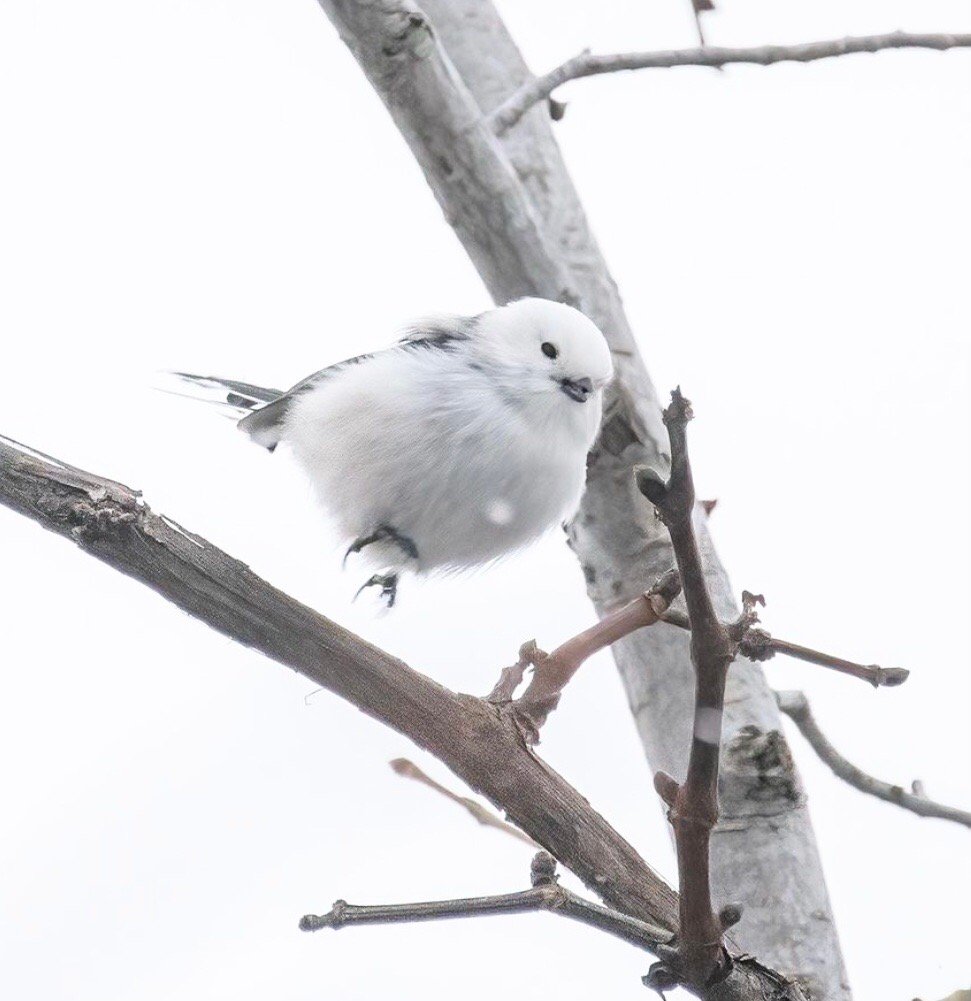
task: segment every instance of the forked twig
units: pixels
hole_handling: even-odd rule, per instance
[[[741,909],[736,906],[714,913],[710,877],[710,835],[718,817],[717,791],[724,698],[728,670],[748,629],[758,620],[754,609],[762,598],[745,593],[743,617],[729,627],[718,620],[707,584],[693,521],[695,494],[688,454],[686,430],[692,415],[690,404],[677,388],[663,414],[671,448],[671,471],[667,480],[654,470],[642,466],[635,475],[639,490],[650,500],[668,529],[680,572],[691,629],[690,650],[695,672],[694,726],[686,778],[683,784],[661,771],[655,775],[655,788],[668,806],[675,837],[679,876],[679,930],[675,953],[664,957],[652,972],[654,985],[673,974],[678,980],[699,990],[726,973],[732,964],[723,943],[724,930],[740,919]]]
[[[548,98],[557,87],[573,79],[624,71],[689,66],[720,68],[730,64],[744,63],[766,66],[782,62],[808,62],[857,53],[874,53],[888,49],[919,48],[940,50],[971,46],[971,34],[924,33],[918,34],[899,31],[886,34],[838,39],[791,45],[768,45],[755,47],[731,48],[702,45],[698,48],[596,55],[586,51],[566,61],[545,74],[528,80],[491,113],[489,120],[495,134],[501,135],[513,126],[537,103]]]
[[[558,884],[555,859],[541,850],[531,861],[531,889],[506,894],[436,901],[375,905],[354,905],[342,900],[336,900],[330,911],[322,915],[305,914],[298,925],[303,931],[316,931],[324,928],[339,929],[347,925],[409,922],[518,913],[546,910],[580,922],[617,937],[635,946],[652,952],[671,939],[671,933],[662,928],[651,925],[585,899]]]

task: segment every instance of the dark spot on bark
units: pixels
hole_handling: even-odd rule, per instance
[[[596,572],[594,568],[587,564],[583,564],[582,568],[585,580],[588,585],[593,585],[596,581]]]
[[[723,791],[727,815],[741,815],[761,811],[752,809],[753,804],[759,804],[761,808],[770,803],[785,808],[801,802],[802,795],[795,776],[792,757],[783,734],[777,730],[764,731],[752,724],[741,728],[726,746]]]
[[[600,443],[604,450],[616,457],[621,455],[629,445],[638,443],[639,439],[626,415],[617,410],[604,424],[601,432]]]

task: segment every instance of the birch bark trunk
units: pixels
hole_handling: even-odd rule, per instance
[[[424,171],[427,181],[495,300],[499,302],[529,293],[575,302],[602,327],[613,351],[618,377],[593,459],[584,506],[571,527],[570,541],[583,567],[591,598],[599,612],[646,589],[674,560],[669,538],[634,486],[631,467],[640,462],[664,468],[668,460],[658,397],[640,356],[617,289],[591,231],[553,135],[545,107],[537,106],[499,140],[485,125],[483,117],[531,75],[491,0],[425,0],[421,10],[410,0],[318,0],[388,108]],[[716,905],[740,902],[746,911],[731,937],[744,949],[777,968],[799,976],[820,1000],[849,1001],[849,989],[805,798],[781,726],[774,699],[759,665],[741,659],[730,669],[720,792],[721,818],[712,835],[712,876]],[[613,649],[650,767],[683,778],[690,744],[693,680],[686,636],[672,627],[659,626],[633,635]],[[738,614],[729,583],[702,524],[698,527],[716,609],[726,619]]]

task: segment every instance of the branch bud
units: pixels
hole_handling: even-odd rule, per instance
[[[724,931],[740,922],[743,912],[742,904],[734,903],[723,906],[719,912],[718,918],[723,931]]]
[[[679,385],[671,392],[671,404],[663,411],[662,418],[666,426],[673,424],[686,425],[694,416],[690,400],[685,399]]]
[[[776,652],[772,645],[772,638],[770,633],[760,628],[751,628],[745,633],[740,642],[739,652],[749,660],[758,661],[765,661],[774,657]]]
[[[299,923],[299,930],[313,932],[325,928],[339,929],[343,923],[348,905],[344,899],[337,899],[328,914],[320,915],[309,914],[303,916]]]
[[[635,482],[640,492],[656,506],[662,505],[667,495],[667,483],[660,473],[651,467],[645,466],[638,466],[635,470]]]
[[[909,670],[895,667],[891,668],[882,668],[876,665],[870,665],[873,672],[873,681],[874,687],[896,687],[903,684],[909,677]]]
[[[663,771],[657,771],[654,777],[654,786],[656,791],[661,798],[669,807],[673,808],[677,796],[680,788],[679,783],[669,775]]]
[[[561,121],[564,117],[567,109],[567,103],[557,100],[551,96],[548,99],[548,105],[549,115],[552,121],[557,122]]]
[[[663,997],[663,992],[672,990],[679,985],[679,979],[675,971],[661,961],[653,963],[647,974],[641,978],[643,984]]]
[[[546,885],[552,885],[558,882],[558,877],[556,873],[556,860],[551,854],[545,851],[540,851],[532,859],[530,872],[531,886],[536,887]]]
[[[667,611],[671,604],[680,593],[682,589],[680,575],[677,567],[672,567],[663,573],[645,594],[654,612],[660,617]]]

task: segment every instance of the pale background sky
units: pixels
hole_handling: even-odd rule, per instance
[[[4,1],[0,8],[0,328],[3,332],[0,432],[144,490],[149,503],[248,562],[269,580],[454,688],[482,694],[528,636],[550,646],[592,620],[577,565],[557,535],[488,574],[407,589],[395,614],[380,619],[349,601],[360,575],[342,575],[304,484],[285,456],[267,457],[213,413],[151,390],[158,369],[180,368],[279,384],[389,340],[403,320],[430,310],[479,311],[488,299],[390,120],[314,0]],[[559,93],[571,106],[556,130],[659,387],[681,383],[696,405],[692,450],[701,494],[721,500],[711,527],[736,585],[767,593],[766,624],[779,634],[867,661],[911,667],[907,687],[885,692],[780,659],[767,666],[774,685],[805,688],[828,735],[857,763],[894,782],[922,777],[931,796],[969,807],[969,427],[968,248],[971,151],[971,51],[884,53],[804,66],[658,71],[578,82]],[[525,887],[530,851],[389,772],[387,759],[406,754],[455,787],[447,771],[395,735],[297,676],[209,631],[142,588],[1,508],[3,676],[0,727],[0,994],[23,1001],[176,1001],[530,997],[641,999],[650,956],[547,915],[300,935],[296,920],[340,897],[363,903],[497,892]],[[853,985],[860,999],[940,998],[971,980],[969,831],[872,801],[832,779],[794,732]],[[619,681],[605,656],[580,674],[544,734],[543,753],[670,879],[674,860]],[[688,0],[511,0],[500,5],[533,67],[541,71],[588,45],[598,51],[694,45]],[[969,2],[724,2],[705,24],[712,44],[759,44],[905,29],[971,31]]]

